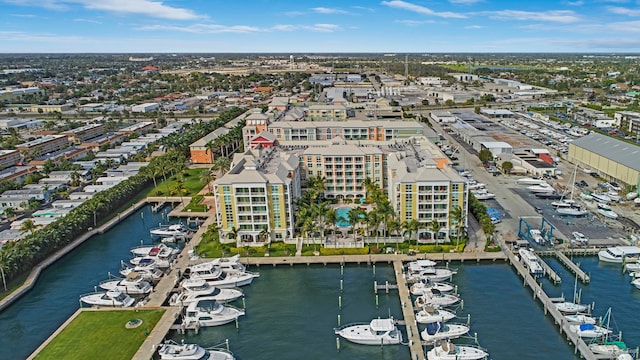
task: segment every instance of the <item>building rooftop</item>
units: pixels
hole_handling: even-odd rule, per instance
[[[216,139],[221,136],[226,134],[230,132],[230,129],[225,127],[220,127],[201,138],[196,141],[189,146],[192,147],[199,147],[203,148],[207,146],[207,143]]]
[[[608,159],[619,163],[640,172],[640,146],[632,144],[597,133],[591,132],[593,133],[575,140],[568,146],[575,146],[599,154],[599,155]]]
[[[66,136],[62,135],[47,135],[40,138],[24,143],[17,145],[17,147],[32,147],[36,146],[55,140],[62,138],[66,138]]]

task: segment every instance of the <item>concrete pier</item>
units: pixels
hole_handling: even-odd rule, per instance
[[[555,256],[570,270],[584,283],[590,283],[590,276],[583,271],[579,266],[570,259],[563,253],[559,251],[555,251]]]
[[[394,271],[400,299],[406,330],[412,360],[422,360],[427,359],[422,349],[420,334],[415,316],[415,313],[411,296],[409,292],[409,288],[403,273],[403,263],[397,260],[393,262]]]

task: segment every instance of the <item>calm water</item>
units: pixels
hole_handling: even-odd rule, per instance
[[[343,324],[354,322],[367,322],[374,317],[401,316],[399,300],[395,291],[390,294],[379,293],[377,307],[373,287],[373,280],[394,282],[392,267],[379,265],[374,272],[370,265],[347,265],[342,272],[339,266],[262,267],[257,269],[262,275],[251,286],[245,287],[247,315],[240,319],[238,330],[233,323],[220,327],[202,329],[199,335],[190,333],[183,338],[210,347],[229,338],[231,349],[241,360],[258,359],[304,359],[409,359],[409,352],[406,346],[363,346],[340,341],[340,352],[336,348],[336,337],[333,332],[339,313]],[[111,272],[115,274],[119,270],[120,260],[129,258],[129,249],[140,244],[141,239],[149,242],[148,229],[157,226],[163,219],[147,207],[134,214],[106,234],[94,238],[45,271],[33,290],[0,315],[0,359],[23,359],[33,351],[79,307],[79,296],[90,291]],[[576,359],[570,346],[558,333],[550,318],[544,316],[542,307],[532,300],[531,292],[522,285],[522,281],[508,265],[467,263],[460,266],[454,280],[464,301],[464,309],[457,312],[463,317],[471,313],[471,332],[477,334],[480,345],[488,349],[493,360],[522,359]],[[595,314],[602,316],[609,306],[613,307],[613,325],[622,330],[626,342],[632,347],[640,345],[640,330],[636,325],[637,315],[640,311],[640,292],[630,285],[628,276],[621,273],[619,266],[598,263],[597,258],[581,258],[582,267],[593,275],[591,284],[581,286],[583,303],[596,302]],[[565,281],[558,287],[544,281],[544,289],[552,296],[558,296],[563,292],[568,299],[573,292],[573,277],[555,259],[547,259]],[[338,296],[342,296],[342,310],[338,305]],[[177,340],[183,337],[172,333]],[[339,289],[343,278],[343,291]]]

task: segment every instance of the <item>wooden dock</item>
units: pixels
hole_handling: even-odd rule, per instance
[[[387,281],[383,284],[378,284],[377,281],[374,281],[374,292],[376,293],[383,290],[387,293],[389,293],[390,290],[396,290],[398,289],[398,285],[396,284],[391,284]]]
[[[420,334],[415,316],[415,313],[411,296],[409,292],[409,288],[403,273],[403,262],[398,260],[393,261],[393,265],[396,278],[396,282],[399,294],[407,336],[409,343],[408,345],[411,353],[411,360],[425,360],[426,357],[422,348]]]
[[[560,284],[562,280],[560,276],[544,261],[540,258],[539,257],[539,262],[542,267],[544,271],[544,275],[548,277],[554,284]]]
[[[560,250],[553,250],[549,251],[543,251],[535,252],[540,256],[553,256],[559,259],[559,261],[579,278],[585,284],[590,282],[590,276],[581,269],[578,264],[574,263],[565,253],[567,250],[562,251]],[[574,255],[585,255],[585,253],[592,252],[594,249],[571,249],[569,254]],[[573,252],[575,250],[581,250],[581,252],[577,254]]]
[[[507,255],[512,265],[520,276],[523,277],[525,285],[531,288],[534,300],[539,300],[543,306],[545,314],[549,314],[553,319],[555,324],[559,327],[561,335],[565,334],[568,340],[572,342],[574,347],[574,353],[579,353],[584,359],[591,360],[602,359],[593,353],[583,339],[569,329],[569,324],[565,319],[562,313],[556,309],[553,299],[547,295],[525,267],[517,260],[512,252],[506,251]]]

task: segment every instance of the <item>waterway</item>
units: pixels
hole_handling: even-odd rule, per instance
[[[211,346],[229,339],[231,349],[241,360],[258,359],[299,359],[302,355],[307,359],[409,359],[409,352],[406,346],[363,346],[341,341],[338,352],[334,330],[341,314],[341,323],[366,322],[376,317],[401,316],[400,302],[396,291],[378,293],[378,307],[373,289],[373,280],[395,282],[392,268],[384,263],[374,267],[363,265],[346,265],[343,270],[338,266],[290,266],[252,268],[261,273],[261,277],[245,288],[247,314],[239,320],[237,330],[235,324],[203,329],[199,334],[170,335],[175,338]],[[141,239],[149,242],[148,230],[163,221],[161,215],[152,213],[146,206],[103,235],[93,238],[44,272],[32,291],[0,314],[0,359],[24,359],[33,351],[79,307],[79,296],[92,290],[109,272],[116,273],[122,259],[129,258],[129,249],[140,244]],[[453,278],[464,301],[464,310],[458,310],[463,322],[471,313],[471,333],[477,333],[479,344],[489,350],[492,359],[578,359],[569,343],[562,337],[549,317],[545,317],[541,306],[532,300],[532,295],[509,265],[503,263],[487,264],[466,263],[451,265],[458,267],[458,274]],[[611,305],[613,316],[612,326],[617,326],[630,347],[640,345],[640,329],[635,324],[640,308],[640,292],[630,285],[628,275],[623,275],[620,266],[599,263],[596,258],[580,258],[581,266],[593,277],[590,285],[581,285],[583,303],[596,302],[595,315],[602,315]],[[573,276],[554,259],[546,259],[563,278],[563,284],[555,286],[544,280],[543,287],[552,297],[564,293],[569,299],[573,291]],[[339,309],[339,295],[342,305]]]

